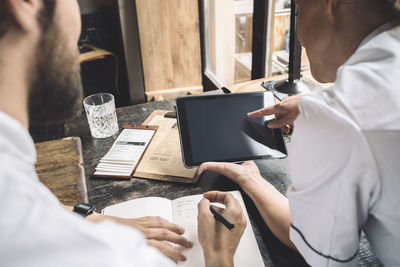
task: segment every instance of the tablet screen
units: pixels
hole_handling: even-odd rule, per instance
[[[249,118],[246,113],[268,106],[275,104],[273,95],[268,92],[263,93],[252,93],[221,95],[215,95],[179,98],[177,100],[177,111],[181,138],[182,150],[185,163],[188,166],[196,166],[204,162],[211,161],[228,161],[232,162],[263,158],[281,158],[285,157],[286,151],[280,130],[272,130],[266,127],[266,123],[274,117]]]

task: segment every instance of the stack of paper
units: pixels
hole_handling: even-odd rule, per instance
[[[109,151],[100,161],[98,165],[95,169],[94,175],[103,176],[121,176],[125,177],[130,176],[141,158],[146,148],[155,132],[153,129],[124,129],[118,137]]]

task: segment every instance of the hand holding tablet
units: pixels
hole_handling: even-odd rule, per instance
[[[176,103],[177,114],[182,150],[183,160],[186,167],[190,167],[197,166],[204,162],[212,161],[237,162],[256,159],[266,159],[285,158],[287,153],[281,130],[279,129],[268,129],[267,124],[274,116],[251,118],[247,116],[248,113],[265,107],[274,105],[275,103],[273,94],[269,92],[256,93],[227,94],[219,95],[193,96],[177,98]]]

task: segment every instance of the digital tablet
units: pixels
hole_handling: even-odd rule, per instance
[[[258,92],[256,93],[224,94],[181,97],[176,99],[176,108],[183,160],[186,167],[190,167],[197,166],[204,162],[212,161],[223,162],[238,162],[257,159],[268,159],[285,158],[287,153],[281,130],[279,129],[268,129],[267,124],[274,116],[255,118],[248,117],[247,113],[275,104],[273,93],[267,92]]]

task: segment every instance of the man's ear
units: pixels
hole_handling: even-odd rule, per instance
[[[42,4],[42,0],[5,0],[5,7],[10,16],[11,22],[17,27],[21,30],[27,32],[37,27],[38,19],[37,21],[38,13]]]
[[[330,17],[335,15],[336,11],[337,8],[340,0],[325,0],[325,11],[328,16],[330,16]]]

